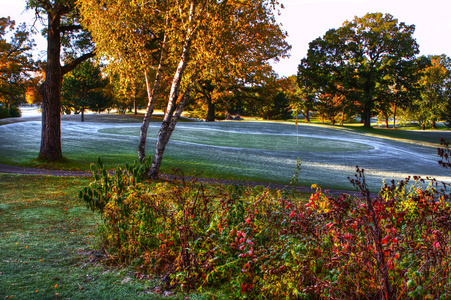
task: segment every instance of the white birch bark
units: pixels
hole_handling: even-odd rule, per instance
[[[155,150],[155,154],[152,161],[150,169],[148,173],[148,177],[152,179],[157,179],[159,171],[163,157],[163,155],[167,142],[165,143],[166,136],[176,108],[176,103],[180,86],[181,81],[189,59],[189,53],[191,42],[192,37],[189,31],[185,41],[184,46],[181,58],[173,79],[172,85],[167,108],[157,139]]]
[[[148,102],[145,117],[144,115],[143,123],[141,127],[140,136],[138,147],[138,156],[141,163],[145,157],[145,147],[150,119],[152,115],[155,102],[159,91],[161,80],[168,49],[167,42],[167,37],[165,33],[163,40],[162,48],[161,53],[159,64],[156,75],[154,85],[151,92],[147,72],[146,70],[145,75],[146,86],[148,98]]]

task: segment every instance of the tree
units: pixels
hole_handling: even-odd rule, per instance
[[[250,110],[251,112],[267,119],[267,120],[274,119],[288,119],[291,115],[290,103],[286,93],[287,87],[287,82],[286,78],[279,79],[276,74],[272,72],[262,79],[262,82],[254,85],[247,90],[248,97],[252,99],[251,103],[252,107]]]
[[[133,66],[141,70],[145,77],[149,100],[141,131],[138,155],[141,161],[144,157],[144,146],[147,134],[148,122],[163,78],[170,80],[171,84],[164,118],[158,135],[151,167],[149,171],[149,177],[157,178],[165,148],[181,114],[189,99],[192,88],[198,78],[202,79],[200,70],[209,70],[220,61],[224,65],[240,61],[237,56],[253,58],[251,72],[256,73],[266,59],[278,57],[289,49],[284,39],[285,35],[275,21],[273,14],[276,4],[274,0],[259,1],[255,0],[245,2],[236,0],[226,1],[208,0],[204,1],[194,0],[177,1],[173,0],[161,1],[149,1],[145,3],[132,3],[128,1],[92,0],[81,0],[80,3],[86,24],[92,32],[100,53],[119,65],[123,62],[126,70]],[[154,84],[151,89],[148,77],[151,68],[156,72]],[[257,35],[258,30],[273,28],[272,32],[266,36]],[[248,50],[242,42],[247,40],[252,41]],[[266,51],[265,56],[261,56],[262,50]],[[269,41],[262,45],[261,41]],[[111,31],[111,35],[104,34]]]
[[[320,92],[338,96],[340,92],[336,90],[337,85],[343,88],[343,95],[349,100],[357,102],[361,105],[354,107],[362,109],[356,112],[362,115],[365,127],[371,127],[370,119],[380,99],[378,95],[378,88],[383,87],[388,76],[392,76],[397,70],[396,65],[401,61],[408,61],[413,60],[418,52],[418,45],[413,37],[414,25],[408,25],[395,19],[390,14],[370,13],[361,18],[355,17],[353,21],[346,21],[339,29],[331,29],[321,38],[315,40],[310,43],[307,57],[301,60],[298,71],[302,76],[308,78],[315,83],[315,88]]]
[[[451,60],[444,55],[440,56],[431,56],[427,57],[428,65],[419,70],[419,76],[420,95],[413,103],[411,113],[420,123],[424,131],[426,124],[431,124],[432,128],[436,128],[436,121],[444,116],[448,111],[450,105],[451,77]]]
[[[145,146],[149,124],[160,89],[161,83],[168,79],[170,73],[168,64],[174,62],[174,57],[168,56],[180,40],[180,20],[179,11],[174,1],[150,1],[143,5],[125,0],[106,1],[80,0],[80,8],[84,17],[83,22],[90,30],[96,43],[99,55],[108,61],[107,70],[118,84],[125,83],[135,80],[140,76],[144,77],[148,99],[146,111],[141,128],[138,149],[138,156],[141,162],[145,157]],[[153,86],[151,85],[150,77],[155,74]],[[124,91],[120,86],[116,85],[117,90]],[[174,44],[170,45],[168,41],[169,37]]]
[[[47,59],[45,69],[45,80],[39,90],[42,96],[42,124],[41,145],[39,154],[39,158],[50,161],[56,161],[62,159],[61,140],[61,91],[63,76],[72,70],[80,63],[89,58],[94,56],[93,46],[90,42],[89,34],[85,31],[79,23],[79,13],[74,0],[27,0],[27,8],[35,10],[37,18],[47,19],[47,26],[43,32],[46,36],[47,40]],[[61,52],[62,48],[76,58],[70,60],[63,67],[61,64]],[[82,54],[76,56],[81,50]]]
[[[316,92],[314,88],[303,78],[294,75],[287,78],[287,87],[286,92],[290,101],[290,104],[292,109],[296,115],[301,114],[304,116],[306,122],[310,122],[310,112],[314,110],[315,106],[316,96]]]
[[[346,117],[346,99],[344,95],[339,93],[331,94],[325,93],[318,96],[319,102],[316,107],[324,123],[324,119],[328,119],[334,126],[337,120],[341,116],[340,120],[340,125],[343,125],[344,121]]]
[[[33,40],[29,38],[29,33],[24,23],[15,28],[15,22],[8,17],[2,17],[0,20],[0,104],[6,107],[6,109],[10,109],[10,106],[14,106],[23,101],[25,92],[27,88],[27,82],[30,76],[31,71],[35,71],[35,62],[33,61],[31,51],[34,45]],[[10,35],[10,42],[5,38]]]
[[[92,60],[86,60],[80,64],[73,70],[65,75],[62,85],[62,102],[65,109],[70,111],[73,110],[77,113],[81,111],[81,121],[84,122],[84,112],[86,108],[94,111],[100,112],[106,109],[111,104],[111,97],[107,92],[106,88],[108,84],[108,79],[102,77],[101,71],[99,66],[96,66]]]
[[[415,100],[420,96],[419,91],[419,86],[420,70],[424,68],[428,62],[424,58],[419,58],[415,60],[401,60],[395,63],[392,73],[386,76],[382,82],[377,87],[377,94],[376,98],[378,103],[377,108],[379,114],[385,121],[385,127],[388,128],[388,121],[391,116],[393,119],[393,129],[396,128],[396,122],[399,112],[409,108]]]

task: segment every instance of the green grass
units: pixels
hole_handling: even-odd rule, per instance
[[[444,131],[450,131],[446,126],[438,126],[437,129],[427,128],[423,131],[420,125],[409,125],[411,126],[397,125],[396,129],[377,126],[373,126],[370,128],[364,127],[362,123],[346,123],[342,126],[337,124],[333,125],[329,123],[321,123],[319,119],[312,119],[310,123],[319,125],[328,126],[336,128],[340,128],[354,132],[376,136],[384,138],[401,140],[406,141],[420,143],[431,143],[434,147],[439,146],[439,141]],[[289,120],[293,122],[295,120]],[[300,122],[304,123],[306,122],[302,121]]]
[[[98,243],[96,233],[96,227],[101,220],[99,216],[90,212],[75,196],[80,188],[90,181],[85,178],[69,178],[10,175],[0,174],[0,299],[149,299],[162,299],[153,289],[159,284],[157,278],[142,280],[135,279],[133,275],[135,268],[120,268],[107,265],[99,259]],[[165,299],[183,299],[184,295],[176,295]],[[202,295],[196,299],[206,299]]]
[[[440,146],[439,145],[440,137],[442,137],[445,129],[431,130],[422,131],[413,127],[390,129],[376,127],[370,128],[366,128],[362,126],[358,127],[352,126],[345,126],[343,127],[353,131],[362,133],[386,138],[390,139],[394,139],[412,142],[430,144],[436,147]]]

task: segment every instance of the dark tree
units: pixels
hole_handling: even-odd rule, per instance
[[[85,60],[94,56],[93,47],[90,40],[89,35],[81,26],[78,21],[80,17],[75,4],[76,0],[28,0],[27,5],[27,9],[34,9],[37,17],[42,20],[47,19],[47,24],[43,33],[47,36],[47,59],[45,67],[45,81],[40,87],[39,91],[42,96],[42,125],[41,144],[39,158],[50,161],[56,161],[62,159],[61,140],[61,89],[63,76]],[[76,58],[69,60],[64,66],[60,65],[62,49]]]
[[[101,112],[111,105],[111,97],[107,92],[106,88],[108,84],[108,79],[102,77],[100,67],[95,65],[90,59],[82,63],[73,70],[65,75],[62,86],[62,101],[64,109],[69,110],[74,110],[75,113],[81,112],[81,121],[84,122],[84,113],[85,109],[89,109],[93,111]]]
[[[413,37],[415,26],[407,25],[394,18],[390,14],[370,13],[361,18],[355,17],[353,21],[344,23],[342,27],[330,30],[321,38],[315,40],[310,43],[307,58],[302,59],[299,68],[299,76],[310,79],[314,83],[317,91],[329,94],[333,96],[343,96],[352,103],[358,102],[355,108],[361,110],[355,112],[362,115],[365,127],[370,127],[370,119],[376,108],[379,100],[378,88],[385,86],[387,77],[394,77],[400,61],[410,61],[415,59],[415,55],[419,52],[417,43]]]

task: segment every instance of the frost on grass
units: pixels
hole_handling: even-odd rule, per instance
[[[299,156],[302,166],[299,176],[299,184],[306,185],[317,183],[324,187],[351,187],[346,178],[353,175],[355,164],[365,168],[368,183],[371,189],[375,190],[379,189],[384,178],[404,179],[408,175],[432,176],[440,180],[451,181],[448,173],[443,169],[429,167],[437,162],[436,153],[429,147],[363,135],[331,127],[299,124],[299,146],[295,124],[264,122],[217,122],[213,123],[196,122],[178,124],[167,147],[164,160],[183,168],[206,170],[221,175],[252,180],[265,180],[288,184],[293,174]],[[97,156],[110,156],[120,164],[134,161],[136,157],[140,123],[111,123],[62,121],[62,144],[64,155],[70,159],[81,159],[95,161]],[[15,162],[29,161],[35,158],[39,150],[41,126],[40,121],[31,121],[0,126],[0,156],[7,160]],[[158,130],[158,123],[151,123],[146,151],[148,155],[153,154],[153,149]]]

